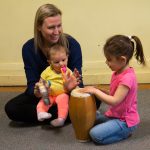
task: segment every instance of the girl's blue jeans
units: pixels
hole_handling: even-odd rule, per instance
[[[137,125],[132,127],[127,127],[127,126],[126,122],[120,121],[119,119],[113,118],[109,118],[99,113],[97,113],[96,120],[97,125],[92,128],[89,133],[91,138],[92,138],[93,142],[97,144],[109,144],[117,142],[122,140],[128,138],[137,127]]]

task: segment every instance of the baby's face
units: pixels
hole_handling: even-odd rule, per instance
[[[58,73],[62,72],[61,71],[61,68],[65,66],[67,66],[68,60],[68,56],[64,50],[58,50],[60,51],[51,52],[51,57],[50,64],[54,70]]]

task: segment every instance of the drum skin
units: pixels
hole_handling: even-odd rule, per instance
[[[72,124],[73,127],[75,132],[76,138],[78,140],[81,142],[84,142],[89,141],[90,137],[89,136],[89,130],[93,127],[96,117],[96,106],[94,96],[93,96],[89,94],[85,96],[80,94],[79,95],[77,94],[73,95],[71,92],[71,95],[69,103],[69,113]],[[75,91],[73,91],[73,93],[78,92],[77,90]]]

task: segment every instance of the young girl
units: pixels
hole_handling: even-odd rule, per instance
[[[137,108],[137,83],[135,73],[133,68],[129,66],[129,62],[133,55],[133,54],[139,63],[145,65],[145,61],[144,56],[142,45],[138,37],[134,36],[129,37],[122,35],[115,35],[108,39],[104,47],[104,54],[106,58],[106,63],[111,70],[114,71],[112,75],[110,86],[110,91],[109,95],[94,87],[90,86],[85,87],[80,91],[93,94],[100,100],[109,105],[110,105],[109,109],[105,113],[104,115],[97,113],[97,125],[90,130],[90,134],[91,138],[95,143],[100,144],[108,144],[120,141],[129,137],[136,128],[140,121],[140,120]]]
[[[43,121],[43,120],[51,118],[52,114],[48,113],[49,108],[53,105],[56,105],[57,103],[58,113],[58,118],[53,120],[50,122],[52,126],[57,127],[63,126],[68,114],[68,104],[69,96],[67,93],[66,89],[64,89],[64,84],[62,72],[62,67],[64,70],[67,65],[68,59],[68,52],[66,48],[60,45],[56,44],[50,48],[47,54],[47,60],[50,65],[49,67],[48,67],[42,72],[40,81],[36,85],[36,86],[40,86],[40,82],[45,81],[50,81],[51,84],[49,92],[49,96],[50,104],[48,105],[45,104],[43,99],[40,100],[37,106],[37,117],[39,121]],[[71,74],[72,73],[70,69],[68,68],[65,69],[64,72]]]

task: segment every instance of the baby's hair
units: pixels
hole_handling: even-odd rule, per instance
[[[55,52],[59,51],[63,49],[66,53],[66,55],[69,55],[69,51],[67,47],[66,49],[66,47],[61,45],[62,44],[53,44],[49,49],[47,52],[47,59],[51,59],[51,51],[54,50]]]
[[[136,36],[130,36],[130,37],[122,35],[117,35],[110,37],[106,42],[106,44],[104,46],[104,52],[105,56],[109,56],[112,55],[118,58],[122,56],[125,56],[127,59],[127,63],[129,63],[129,62],[133,55],[133,53],[135,57],[139,63],[145,65],[145,59],[143,51],[143,49],[140,39]]]

